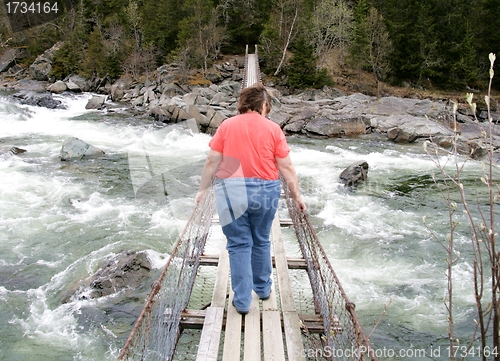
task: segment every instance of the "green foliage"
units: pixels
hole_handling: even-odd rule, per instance
[[[207,68],[219,53],[243,53],[246,45],[252,49],[257,43],[262,70],[273,74],[280,65],[285,45],[301,37],[313,46],[313,54],[318,58],[315,66],[305,67],[314,70],[316,66],[330,63],[332,53],[336,54],[342,67],[344,53],[348,48],[348,62],[356,68],[373,71],[373,30],[369,22],[370,9],[375,8],[383,16],[392,50],[384,55],[384,61],[390,61],[386,76],[396,85],[404,81],[423,87],[437,86],[443,88],[462,89],[467,86],[482,89],[489,81],[484,75],[489,65],[483,60],[489,52],[500,53],[500,2],[496,0],[418,0],[210,0],[82,0],[73,2],[75,9],[51,23],[16,34],[9,45],[27,47],[32,56],[26,60],[26,64],[59,40],[69,41],[56,55],[53,73],[58,78],[74,73],[117,76],[126,68],[150,68],[150,65],[137,67],[130,63],[140,59],[143,64],[150,64],[152,55],[156,67],[177,54],[183,54],[186,66]],[[293,75],[295,66],[304,66],[307,57],[289,48],[286,54],[284,69],[288,66],[286,60],[294,57],[297,64],[288,69],[295,86],[302,84],[317,85],[319,81],[313,74],[306,73]],[[292,37],[288,37],[292,19],[294,24]],[[6,29],[1,35],[6,39],[11,36]],[[492,84],[500,88],[500,77]],[[131,18],[130,9],[136,10]]]
[[[165,0],[161,1],[155,0],[144,0],[141,10],[142,18],[147,20],[143,22],[143,34],[144,42],[151,45],[156,48],[158,55],[158,64],[164,62],[167,55],[175,50],[177,46],[177,37],[179,30],[179,23],[184,16],[184,12],[182,6],[183,1],[179,0]]]
[[[63,79],[69,75],[78,73],[81,62],[81,53],[78,48],[76,48],[74,42],[65,42],[63,45],[56,53],[53,60],[51,74],[53,76],[57,79]]]
[[[282,49],[280,49],[279,32],[276,21],[274,19],[270,18],[268,22],[265,24],[259,40],[260,44],[259,51],[259,60],[261,64],[262,71],[266,73],[273,73],[276,68],[278,67],[281,56]]]
[[[318,89],[324,87],[325,85],[329,86],[333,86],[333,81],[326,69],[322,69],[318,70],[316,66],[317,59],[314,55],[314,50],[311,46],[307,44],[303,38],[301,38],[293,45],[293,56],[287,69],[287,73],[289,78],[289,85],[293,88],[303,89],[304,88],[314,88]]]
[[[356,68],[363,69],[368,69],[369,48],[370,44],[369,35],[369,18],[370,8],[366,0],[359,0],[354,9],[354,21],[355,25],[354,32],[354,36],[349,49],[348,62]]]
[[[223,22],[230,40],[222,49],[223,52],[236,53],[241,53],[244,49],[246,44],[252,46],[259,43],[259,39],[264,27],[268,20],[271,9],[274,1],[270,0],[250,0],[246,1],[234,0],[222,0],[218,2],[222,12]]]
[[[84,76],[91,77],[96,76],[100,77],[104,77],[107,72],[107,66],[106,61],[107,59],[103,43],[102,34],[97,30],[95,30],[90,33],[88,46],[83,63],[82,72]]]

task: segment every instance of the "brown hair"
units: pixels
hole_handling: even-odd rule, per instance
[[[245,113],[249,111],[255,111],[262,115],[261,113],[263,104],[265,103],[267,107],[269,112],[271,111],[271,98],[267,91],[262,83],[258,83],[250,87],[245,88],[241,91],[240,95],[237,109],[240,114]]]

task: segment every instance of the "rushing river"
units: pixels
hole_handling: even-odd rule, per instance
[[[146,250],[157,271],[165,263],[170,249],[193,206],[194,191],[208,147],[209,135],[195,134],[179,126],[161,127],[146,116],[134,116],[120,109],[110,112],[95,112],[84,110],[90,94],[60,96],[67,109],[54,110],[17,104],[6,93],[0,97],[0,145],[12,144],[28,151],[0,161],[0,360],[115,360],[136,316],[137,309],[131,310],[127,299],[134,295],[141,306],[150,285],[131,293],[122,292],[94,300],[71,297],[81,281],[96,271],[103,261],[124,250]],[[354,139],[313,140],[302,138],[289,139],[302,190],[318,235],[343,286],[368,334],[387,306],[386,312],[371,337],[373,345],[380,352],[379,359],[430,360],[447,358],[447,322],[443,299],[446,293],[445,252],[423,225],[422,217],[426,216],[431,227],[443,240],[449,229],[445,204],[430,175],[438,170],[419,144],[398,145],[375,136]],[[465,233],[456,240],[463,256],[454,269],[456,333],[464,342],[472,335],[475,315],[468,241]],[[146,146],[154,166],[168,171],[192,186],[180,184],[168,196],[153,189],[147,197],[136,197],[141,181],[140,164],[144,159],[137,155]],[[106,151],[104,158],[65,162],[60,161],[61,145],[67,137],[77,137]],[[345,167],[362,158],[369,163],[369,180],[355,191],[347,191],[338,182],[338,176]],[[470,185],[479,177],[481,167],[478,162],[466,165],[465,176]]]

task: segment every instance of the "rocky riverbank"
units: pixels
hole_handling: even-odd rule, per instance
[[[404,98],[390,96],[379,98],[359,93],[346,94],[334,88],[328,88],[291,93],[287,88],[262,79],[272,95],[274,107],[268,118],[279,124],[286,134],[295,134],[311,137],[347,137],[370,133],[375,133],[397,142],[411,142],[429,140],[446,149],[451,147],[454,137],[453,129],[456,124],[459,135],[459,150],[478,159],[484,155],[487,142],[483,132],[489,133],[487,110],[479,109],[474,113],[461,107],[454,118],[451,104],[447,99],[439,100]],[[51,81],[50,75],[52,52],[48,51],[41,56],[24,72],[18,71],[17,77],[4,77],[4,88],[16,90],[15,96],[20,102],[52,108],[58,106],[57,101],[51,98],[51,93],[78,92],[90,92],[94,94],[87,105],[89,109],[103,110],[115,107],[117,103],[135,112],[145,113],[163,123],[175,123],[188,120],[200,131],[213,134],[223,120],[236,114],[236,105],[244,70],[244,58],[234,58],[232,62],[216,64],[204,78],[195,75],[185,76],[176,64],[163,65],[150,75],[139,80],[123,77],[114,82],[107,79],[85,79],[79,76],[72,76],[62,81]],[[494,111],[491,115],[493,122],[493,148],[500,149],[500,113]]]

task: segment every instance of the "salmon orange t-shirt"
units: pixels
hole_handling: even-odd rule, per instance
[[[219,178],[257,178],[267,180],[278,180],[278,171],[275,158],[284,158],[289,155],[290,150],[285,137],[279,125],[255,112],[240,114],[225,120],[219,127],[209,144],[210,148],[224,155],[216,175]]]

